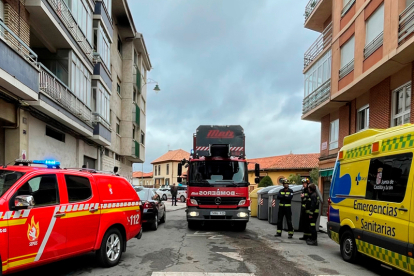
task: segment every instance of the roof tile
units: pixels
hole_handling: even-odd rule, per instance
[[[260,163],[260,170],[267,169],[310,169],[318,167],[319,159],[320,155],[318,152],[313,154],[292,154],[277,156],[268,157],[262,158],[248,159],[249,164],[247,169],[250,171],[254,170],[254,163]]]
[[[177,149],[179,150],[171,150],[169,151],[165,154],[155,160],[150,164],[153,164],[160,163],[168,161],[180,161],[186,158],[188,159],[190,155],[191,154],[181,149]]]
[[[136,171],[138,172],[133,172],[133,178],[142,178],[140,177],[147,178],[152,178],[153,176],[153,172],[145,173],[144,172],[143,176],[141,171]]]

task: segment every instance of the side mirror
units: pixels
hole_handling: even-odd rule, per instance
[[[259,184],[260,183],[260,179],[259,178],[255,178],[255,184]]]
[[[177,177],[177,182],[180,183],[182,182],[182,178],[181,177]]]
[[[114,168],[114,173],[116,174],[117,173],[119,168],[116,166]]]
[[[35,202],[33,196],[25,195],[21,195],[23,196],[16,196],[14,200],[14,208],[15,210],[30,209],[35,206]]]
[[[178,172],[178,177],[181,177],[182,173],[182,165],[180,162],[178,165],[178,170],[177,174]]]
[[[257,162],[255,165],[255,176],[258,177],[260,176],[260,166]]]

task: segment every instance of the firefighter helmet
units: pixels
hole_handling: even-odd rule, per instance
[[[303,178],[302,181],[302,183],[306,183],[309,184],[310,182],[309,178]]]

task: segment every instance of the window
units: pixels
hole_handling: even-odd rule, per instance
[[[110,150],[106,148],[105,149],[105,156],[108,156],[109,158],[109,154]]]
[[[134,63],[137,67],[138,65],[138,55],[136,51],[134,49]]]
[[[93,46],[96,47],[96,50],[99,54],[101,59],[108,70],[109,70],[110,66],[110,43],[108,38],[104,30],[100,24],[99,24],[98,28],[95,28],[96,38],[96,43],[98,44]]]
[[[112,0],[102,0],[102,3],[104,3],[104,7],[105,7],[109,16],[111,16]]]
[[[88,178],[78,176],[70,175],[65,175],[65,178],[68,195],[69,201],[70,203],[83,201],[88,199],[92,197],[92,192],[91,185]]]
[[[89,107],[91,107],[91,96],[92,92],[91,85],[91,77],[89,72],[83,64],[71,50],[70,58],[71,56],[71,78],[70,87],[73,93],[85,104]]]
[[[399,203],[404,200],[413,154],[411,153],[404,153],[404,154],[382,157],[371,159],[370,163],[366,193],[366,199],[382,201]]]
[[[157,176],[157,166],[154,166],[155,176]]]
[[[392,97],[392,123],[391,121],[392,126],[396,126],[411,122],[410,121],[411,98],[411,82],[410,82],[400,87],[393,92]]]
[[[305,73],[304,96],[306,97],[316,90],[331,79],[331,52],[330,50],[322,57]]]
[[[370,43],[381,34],[384,30],[384,4],[383,4],[379,7],[378,7],[376,11],[370,16],[366,22],[366,41],[365,45],[369,44]]]
[[[137,102],[137,93],[135,87],[133,89],[133,102]]]
[[[160,176],[161,172],[161,165],[158,165],[158,173]]]
[[[357,117],[357,131],[359,131],[364,130],[369,128],[369,105],[366,105],[358,110]]]
[[[414,0],[406,0],[406,7],[410,6],[414,1]]]
[[[145,142],[145,133],[141,131],[141,144],[143,144],[144,146]]]
[[[354,36],[348,40],[341,48],[341,69],[345,67],[347,65],[352,61],[354,60],[354,56],[355,40]]]
[[[357,0],[343,0],[343,8],[341,14],[342,17],[348,12],[355,2]]]
[[[78,26],[91,45],[92,45],[93,40],[93,31],[92,26],[93,18],[92,11],[87,3],[83,1],[75,0],[65,0],[63,1],[69,9]]]
[[[166,174],[169,175],[169,164],[167,164],[166,167]]]
[[[121,161],[121,156],[115,153],[115,160],[120,161]]]
[[[100,115],[106,122],[110,122],[110,95],[109,93],[100,82],[94,80],[93,84],[94,86],[92,90],[92,110]]]
[[[40,175],[42,176],[37,176],[31,179],[27,182],[21,186],[15,195],[29,195],[33,196],[35,203],[35,207],[38,207],[51,205],[55,205],[59,204],[59,196],[56,175]]]
[[[117,83],[117,92],[120,97],[121,95],[121,87],[119,83]]]
[[[339,128],[339,119],[336,120],[331,122],[330,125],[330,141],[329,148],[330,150],[338,148],[338,144]]]
[[[132,128],[132,132],[133,140],[135,140],[135,131],[136,133],[135,125],[133,125]]]
[[[121,55],[122,57],[122,42],[120,37],[118,35],[118,40],[117,47],[118,51]]]
[[[14,171],[4,170],[0,170],[0,197],[4,195],[9,189],[13,187],[13,186],[24,174],[25,173]]]
[[[65,134],[59,131],[58,131],[51,127],[47,126],[46,127],[46,136],[48,136],[62,142],[65,142]]]
[[[3,21],[4,21],[4,5],[3,0],[0,0],[0,20]]]
[[[119,134],[120,134],[120,121],[118,117],[116,119],[116,133]]]
[[[87,156],[84,156],[84,160],[83,164],[87,167],[86,168],[92,169],[96,169],[95,165],[96,163],[96,159],[91,158]]]

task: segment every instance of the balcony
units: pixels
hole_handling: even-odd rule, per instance
[[[92,140],[103,146],[111,146],[111,128],[108,122],[98,113],[92,113],[93,117],[93,121],[94,127]]]
[[[132,146],[132,150],[131,155],[135,158],[139,158],[140,154],[140,143],[136,142],[138,141],[133,140]]]
[[[38,100],[39,72],[37,66],[37,54],[30,48],[0,20],[0,85],[19,97],[25,100]]]
[[[134,103],[132,108],[133,112],[131,113],[133,113],[132,118],[134,123],[139,127],[140,127],[140,113],[141,113],[140,109],[136,103]]]
[[[340,80],[349,74],[354,70],[354,59],[352,59],[349,63],[343,66],[339,71],[339,78]]]
[[[332,81],[328,80],[317,89],[314,91],[309,95],[305,97],[303,101],[303,105],[302,114],[305,114],[312,110],[316,108],[324,102],[328,100],[329,100],[330,96],[331,86],[331,82]]]
[[[414,31],[414,2],[413,2],[400,14],[399,19],[399,26],[398,41],[399,45],[403,44],[405,42],[410,38],[411,38]]]
[[[305,9],[305,15],[304,13],[305,21],[304,27],[318,32],[322,32],[325,28],[325,23],[330,17],[332,13],[332,0],[310,0],[307,5]]]
[[[92,128],[92,113],[90,109],[79,99],[75,95],[69,88],[42,64],[39,62],[40,68],[40,91],[44,93],[54,100],[57,104],[63,108],[68,111],[82,122],[88,126]]]
[[[331,46],[332,40],[332,21],[323,32],[304,54],[304,70],[306,70],[309,65],[320,56],[320,55],[323,51]]]

